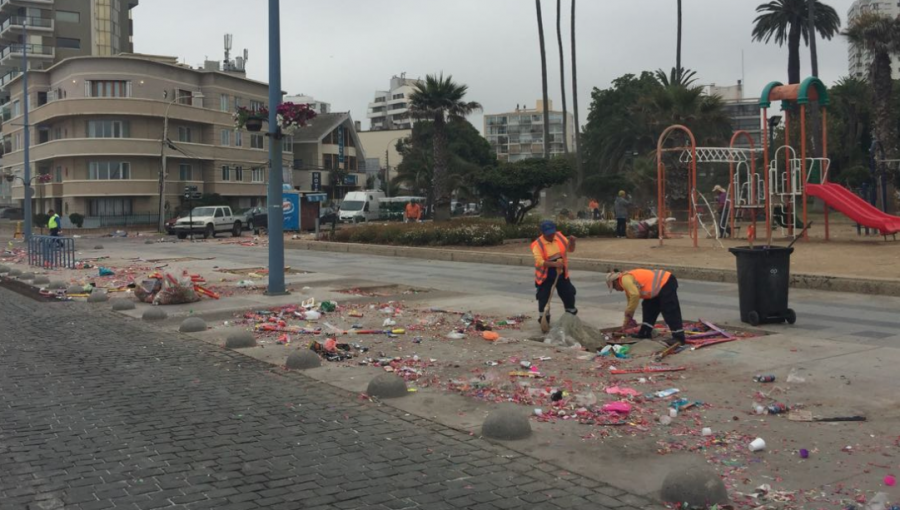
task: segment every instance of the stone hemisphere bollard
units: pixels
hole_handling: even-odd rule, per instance
[[[713,470],[706,466],[698,464],[689,468],[681,468],[670,472],[663,482],[660,495],[663,501],[686,503],[690,508],[707,508],[714,505],[724,505],[729,503],[727,491],[723,482],[718,474]]]
[[[67,288],[66,291],[67,294],[83,294],[85,289],[81,286],[76,285],[72,285]]]
[[[27,272],[20,274],[18,278],[21,280],[34,280],[35,278],[35,273],[31,272]]]
[[[229,334],[226,339],[225,347],[229,349],[236,349],[256,347],[257,344],[254,335],[248,331],[236,331]]]
[[[383,399],[399,398],[408,395],[408,391],[405,380],[395,375],[388,373],[383,373],[371,380],[367,389],[367,395]]]
[[[0,265],[0,274],[4,273],[8,273],[10,270],[10,268],[8,266],[4,265]]]
[[[89,296],[87,300],[88,303],[100,303],[107,302],[109,298],[108,294],[105,292],[95,290]]]
[[[46,285],[50,283],[49,277],[45,276],[35,276],[32,283],[35,285]]]
[[[104,249],[104,246],[102,245],[95,245],[94,248],[94,250],[100,250]]]
[[[178,330],[183,333],[191,333],[202,332],[207,330],[207,326],[206,321],[199,317],[190,317],[184,320],[183,320]]]
[[[8,271],[8,276],[15,277],[19,277],[22,273],[22,271],[18,269],[14,268],[10,268],[9,273]]]
[[[136,307],[135,303],[131,300],[127,299],[120,298],[112,300],[112,311],[119,311],[134,310]]]
[[[482,435],[487,438],[506,441],[519,440],[531,437],[532,431],[529,419],[525,413],[518,409],[505,407],[501,407],[496,409],[489,414],[485,420],[482,427]]]
[[[48,288],[55,290],[66,290],[67,288],[65,282],[59,281],[50,281]]]
[[[286,369],[301,370],[321,367],[321,360],[317,353],[307,349],[306,349],[290,353],[285,364]]]
[[[151,307],[144,311],[142,316],[142,320],[147,321],[160,321],[165,320],[169,317],[166,311],[158,307]]]
[[[146,245],[155,244],[155,241],[148,239],[149,240],[145,240],[144,243]]]

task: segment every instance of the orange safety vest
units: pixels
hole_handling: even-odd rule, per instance
[[[564,262],[564,268],[562,277],[567,279],[569,278],[568,269],[567,253],[568,247],[568,239],[557,231],[553,240],[557,245]],[[535,281],[537,285],[541,285],[546,280],[549,268],[536,264],[535,269]],[[543,260],[547,260],[547,253],[544,244],[540,242],[540,237],[532,243],[532,250],[536,244],[541,252]]]
[[[640,295],[641,299],[652,299],[658,296],[661,289],[668,281],[671,275],[669,271],[659,270],[636,269],[624,273],[619,279],[620,287],[622,284],[622,279],[625,275],[629,274],[633,276],[640,290]]]

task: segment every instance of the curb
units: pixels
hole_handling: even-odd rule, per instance
[[[397,257],[456,262],[492,264],[533,267],[533,260],[530,254],[512,254],[444,249],[382,245],[293,240],[285,242],[285,247],[289,249]],[[844,277],[802,273],[792,273],[790,287],[796,289],[816,290],[890,296],[900,296],[900,280]],[[680,279],[726,283],[737,283],[736,270],[666,265],[628,261],[570,258],[570,269],[607,273],[614,268],[624,269],[638,265],[650,269],[665,269],[677,274]]]

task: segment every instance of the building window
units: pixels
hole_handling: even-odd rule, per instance
[[[231,130],[227,129],[223,129],[222,131],[221,129],[221,145],[224,146],[230,146],[231,140]]]
[[[249,109],[252,111],[259,111],[265,108],[265,104],[261,101],[251,100],[249,102]]]
[[[293,137],[291,136],[284,136],[282,140],[283,146],[283,151],[286,152],[293,152]]]
[[[177,95],[177,103],[184,105],[193,105],[193,94],[190,90],[177,89],[176,93]]]
[[[102,80],[100,81],[95,80],[91,81],[86,81],[86,97],[131,97],[131,82],[127,81],[122,81]]]
[[[223,165],[221,169],[222,173],[221,180],[226,182],[231,180],[231,176],[230,167],[226,165]]]
[[[237,110],[240,108],[241,104],[241,98],[237,96],[235,96],[234,99],[234,109]]]
[[[55,15],[56,21],[60,22],[73,23],[80,23],[80,12],[65,11],[61,10],[56,10]]]
[[[243,182],[243,169],[241,166],[237,166],[236,168],[235,166],[235,180],[238,182]]]
[[[264,139],[265,139],[264,135],[258,134],[251,134],[250,136],[251,148],[256,149],[264,149]]]
[[[264,169],[258,167],[251,170],[251,178],[252,182],[256,183],[260,183],[264,182]]]
[[[86,133],[88,138],[128,138],[129,125],[127,121],[105,120],[98,120],[96,121],[88,121]]]
[[[15,151],[19,150],[23,148],[22,139],[22,132],[17,132],[14,137],[13,150]]]
[[[12,117],[17,117],[21,115],[21,101],[16,99],[13,103],[13,110]]]
[[[81,49],[81,40],[74,38],[56,37],[56,45],[58,48],[75,49]]]
[[[394,94],[392,97],[393,100],[399,99],[403,99],[404,98],[404,94],[402,93],[398,94]]]
[[[61,166],[57,166],[55,170],[55,180],[53,180],[57,183],[59,183],[63,182],[63,170]]]
[[[242,132],[240,131],[235,131],[234,142],[235,147],[242,147]]]
[[[50,141],[50,132],[49,128],[38,128],[38,144],[46,143]]]
[[[181,125],[178,129],[178,137],[180,142],[191,143],[192,139],[192,129]]]
[[[126,162],[108,161],[103,161],[99,162],[89,162],[89,169],[88,180],[123,180],[130,179],[130,163]]]
[[[62,128],[58,127],[54,128],[54,140],[58,140],[63,139],[63,132]]]
[[[132,200],[127,198],[103,198],[99,199],[89,199],[89,214],[92,216],[126,216],[132,214]]]
[[[179,164],[179,176],[181,181],[190,181],[194,180],[193,177],[193,168],[191,164],[181,163],[183,164]]]
[[[220,97],[220,110],[223,111],[229,111],[229,96],[225,94],[221,94]]]

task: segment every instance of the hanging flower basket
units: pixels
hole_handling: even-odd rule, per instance
[[[310,120],[316,116],[316,112],[310,109],[309,104],[296,104],[288,102],[278,105],[276,112],[276,122],[282,134],[291,136],[299,129],[306,126]],[[233,116],[236,129],[246,129],[252,132],[257,132],[261,130],[263,121],[268,120],[269,110],[264,107],[257,110],[251,110],[245,107],[240,107]]]
[[[265,107],[257,110],[251,110],[245,107],[239,107],[233,116],[235,125],[235,129],[246,129],[252,132],[258,132],[261,130],[263,121],[268,118],[268,111]]]

